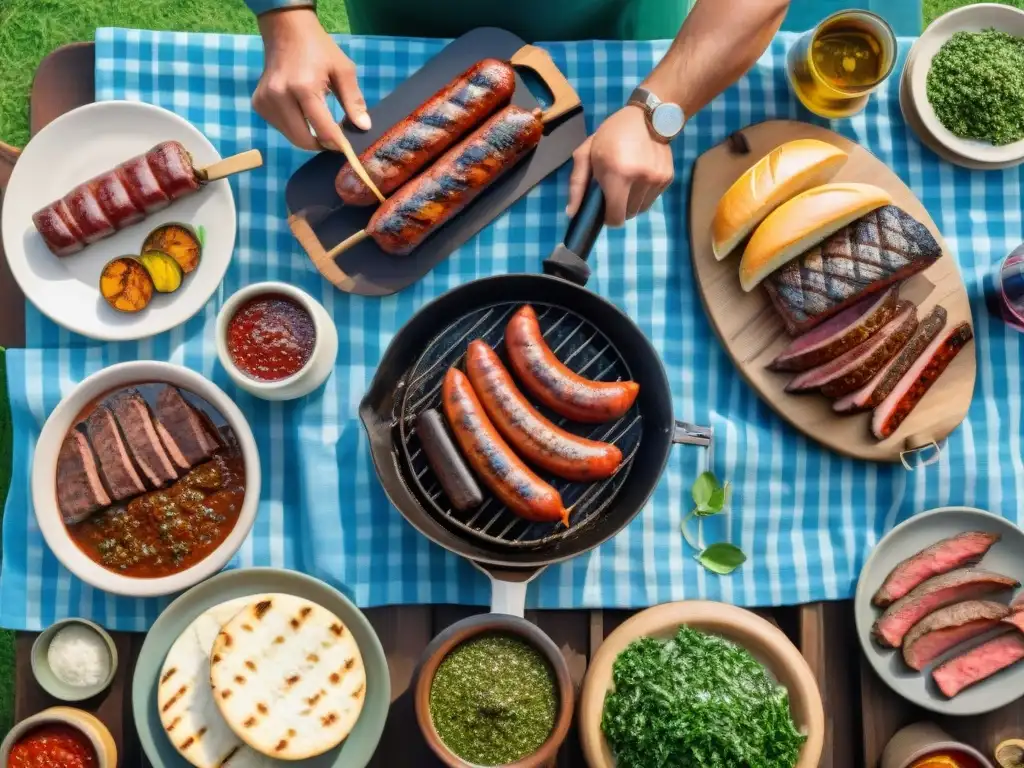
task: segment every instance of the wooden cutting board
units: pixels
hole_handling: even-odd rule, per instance
[[[888,462],[900,461],[904,453],[941,443],[965,418],[973,395],[976,376],[976,347],[973,342],[962,350],[897,431],[885,441],[876,441],[869,431],[870,413],[842,417],[832,410],[830,399],[814,394],[794,396],[783,389],[793,375],[769,371],[767,365],[791,340],[763,288],[745,294],[739,285],[738,268],[742,247],[719,263],[712,252],[711,224],[719,198],[740,175],[772,149],[792,139],[813,138],[836,145],[848,153],[850,158],[832,181],[874,183],[890,192],[896,204],[929,228],[944,253],[930,268],[904,282],[899,295],[917,304],[919,318],[926,316],[937,303],[948,311],[947,329],[972,318],[969,299],[957,265],[926,209],[895,173],[866,149],[827,129],[794,121],[767,121],[742,130],[750,151],[744,154],[738,142],[726,141],[706,152],[695,162],[690,197],[690,225],[693,267],[700,296],[713,328],[743,377],[778,414],[810,438],[839,453],[864,460]]]

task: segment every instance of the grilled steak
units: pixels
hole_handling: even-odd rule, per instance
[[[939,689],[948,697],[952,698],[965,689],[1024,659],[1024,635],[1014,632],[996,638],[976,647],[936,668],[932,674]]]
[[[1019,631],[1024,632],[1024,611],[1018,609],[1016,610],[1010,610],[1010,615],[1004,618],[1004,622],[1011,625]]]
[[[839,413],[850,413],[874,408],[882,402],[945,326],[947,315],[946,310],[940,306],[936,306],[918,326],[917,330],[900,352],[860,389],[834,402],[833,409]]]
[[[136,388],[127,388],[108,400],[107,404],[113,412],[134,460],[153,488],[159,488],[178,478],[178,473],[171,462],[157,434],[149,407]]]
[[[1011,602],[1010,609],[1013,612],[1024,612],[1024,592],[1020,592]]]
[[[996,592],[1017,587],[1020,583],[1009,577],[979,569],[960,569],[930,578],[902,598],[891,604],[873,625],[872,634],[881,645],[897,648],[901,646],[906,633],[925,616],[948,605],[965,600],[975,599]]]
[[[819,389],[828,396],[835,397],[858,387],[874,375],[903,346],[913,333],[917,326],[916,307],[909,302],[901,302],[896,316],[871,338],[831,361],[796,376],[786,387],[787,392],[799,392]]]
[[[874,409],[871,425],[872,434],[879,440],[887,438],[895,432],[954,358],[974,336],[969,323],[963,323],[948,331],[939,334],[899,381],[883,402]]]
[[[975,531],[963,533],[941,540],[899,563],[889,574],[871,600],[874,605],[884,607],[901,598],[928,579],[953,570],[977,564],[993,545],[1001,539],[1000,534]]]
[[[98,461],[105,485],[114,501],[120,501],[145,492],[146,488],[134,466],[116,423],[113,413],[106,406],[98,405],[85,422],[86,434]]]
[[[764,283],[771,299],[792,335],[803,333],[867,296],[878,292],[930,266],[941,256],[941,248],[926,227],[900,208],[891,205],[877,209],[839,231],[768,277]]]
[[[189,469],[210,458],[216,445],[192,407],[176,388],[168,385],[159,391],[155,408],[155,417],[157,432],[173,462],[182,469]]]
[[[213,453],[223,446],[218,436],[219,432],[212,420],[206,412],[190,403],[190,406],[200,421],[203,428],[200,434],[200,439],[206,449]]]
[[[996,627],[1009,613],[1009,609],[1003,604],[991,601],[966,601],[943,608],[925,617],[908,632],[903,642],[903,656],[908,666],[919,671],[943,654],[957,645],[980,635]]]
[[[876,295],[867,297],[808,332],[794,339],[789,345],[769,366],[771,370],[801,372],[826,363],[867,340],[894,317],[900,288],[896,285]]]
[[[108,506],[112,503],[101,481],[95,459],[85,436],[76,429],[71,429],[65,438],[58,455],[56,475],[56,488],[58,505],[65,524],[74,524],[82,521],[98,510]]]

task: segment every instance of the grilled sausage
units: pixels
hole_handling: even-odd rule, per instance
[[[377,209],[365,229],[385,252],[396,255],[407,255],[430,235],[462,210],[539,143],[544,128],[538,114],[511,104],[494,116],[472,134],[447,152],[425,172],[405,185]]]
[[[435,409],[428,409],[418,416],[416,422],[417,434],[427,461],[452,505],[459,511],[466,511],[478,507],[483,501],[483,495],[471,471],[446,430],[443,419]]]
[[[466,359],[466,373],[487,414],[499,432],[511,445],[516,452],[530,463],[564,479],[586,482],[607,478],[615,472],[622,460],[622,453],[615,445],[587,439],[570,433],[554,424],[537,411],[520,392],[495,351],[480,339],[469,344]]]
[[[442,407],[449,425],[466,459],[480,478],[505,506],[521,517],[536,522],[562,522],[567,528],[569,515],[557,490],[533,473],[515,454],[497,432],[489,420],[467,377],[459,369],[452,368],[447,371],[442,388]]]
[[[600,423],[620,418],[630,409],[639,392],[639,385],[633,381],[598,382],[587,379],[570,370],[556,357],[544,340],[535,311],[526,304],[514,314],[506,326],[505,343],[510,364],[518,379],[532,395],[561,416],[583,423]]]
[[[358,157],[372,181],[385,196],[390,195],[501,107],[509,103],[515,90],[515,74],[511,64],[490,58],[478,62],[442,88],[407,117],[388,130]],[[347,205],[364,206],[377,204],[377,198],[347,163],[338,173],[335,182],[337,194]]]
[[[165,206],[171,201],[200,189],[201,183],[194,170],[190,156],[179,142],[167,140],[143,155],[130,159],[113,170],[98,176],[77,186],[61,199],[33,213],[33,222],[49,249],[57,256],[66,256],[129,225],[139,221],[148,214]]]

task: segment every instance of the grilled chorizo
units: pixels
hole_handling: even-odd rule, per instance
[[[542,480],[522,462],[500,436],[488,418],[467,377],[455,367],[447,371],[442,387],[442,405],[445,416],[459,446],[470,465],[480,478],[502,503],[519,516],[535,522],[562,522],[567,528],[569,515],[557,490]]]
[[[188,153],[178,141],[166,141],[144,154],[130,159],[113,170],[95,177],[77,186],[61,199],[46,206],[33,214],[33,222],[49,249],[57,256],[67,256],[139,220],[173,200],[198,190],[201,184]]]
[[[396,255],[407,255],[430,235],[462,210],[539,143],[544,128],[537,109],[535,113],[511,104],[495,115],[468,137],[447,152],[425,172],[405,185],[377,209],[367,225],[366,231],[385,252]]]
[[[602,423],[620,418],[631,408],[639,392],[639,385],[633,381],[600,382],[589,380],[573,372],[558,359],[545,342],[536,314],[531,306],[525,305],[514,314],[506,326],[505,344],[510,364],[518,379],[532,395],[561,416],[583,423]]]
[[[490,58],[478,62],[442,88],[407,117],[388,130],[358,157],[369,176],[384,196],[390,195],[501,107],[509,103],[515,90],[515,74],[511,65],[506,62]],[[378,199],[347,163],[339,172],[335,181],[336,191],[345,204],[357,206],[375,205]]]
[[[622,461],[622,452],[614,445],[577,436],[557,426],[538,412],[520,392],[495,351],[481,340],[474,340],[468,347],[466,358],[466,373],[487,414],[498,431],[511,445],[516,452],[530,463],[564,479],[587,482],[603,479],[613,474]]]
[[[443,418],[435,409],[428,409],[418,416],[416,422],[417,433],[426,459],[451,503],[458,511],[466,511],[478,507],[483,501],[483,495],[471,471],[446,430]]]

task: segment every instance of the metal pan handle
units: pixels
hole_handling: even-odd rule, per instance
[[[585,194],[579,209],[568,225],[564,240],[543,263],[545,273],[560,277],[581,286],[587,284],[591,271],[586,261],[603,227],[605,215],[605,198],[599,185],[592,181]]]
[[[492,589],[491,612],[523,617],[525,612],[526,594],[528,584],[542,572],[546,566],[523,568],[516,568],[496,566],[471,560],[471,564],[486,575],[490,580]]]

